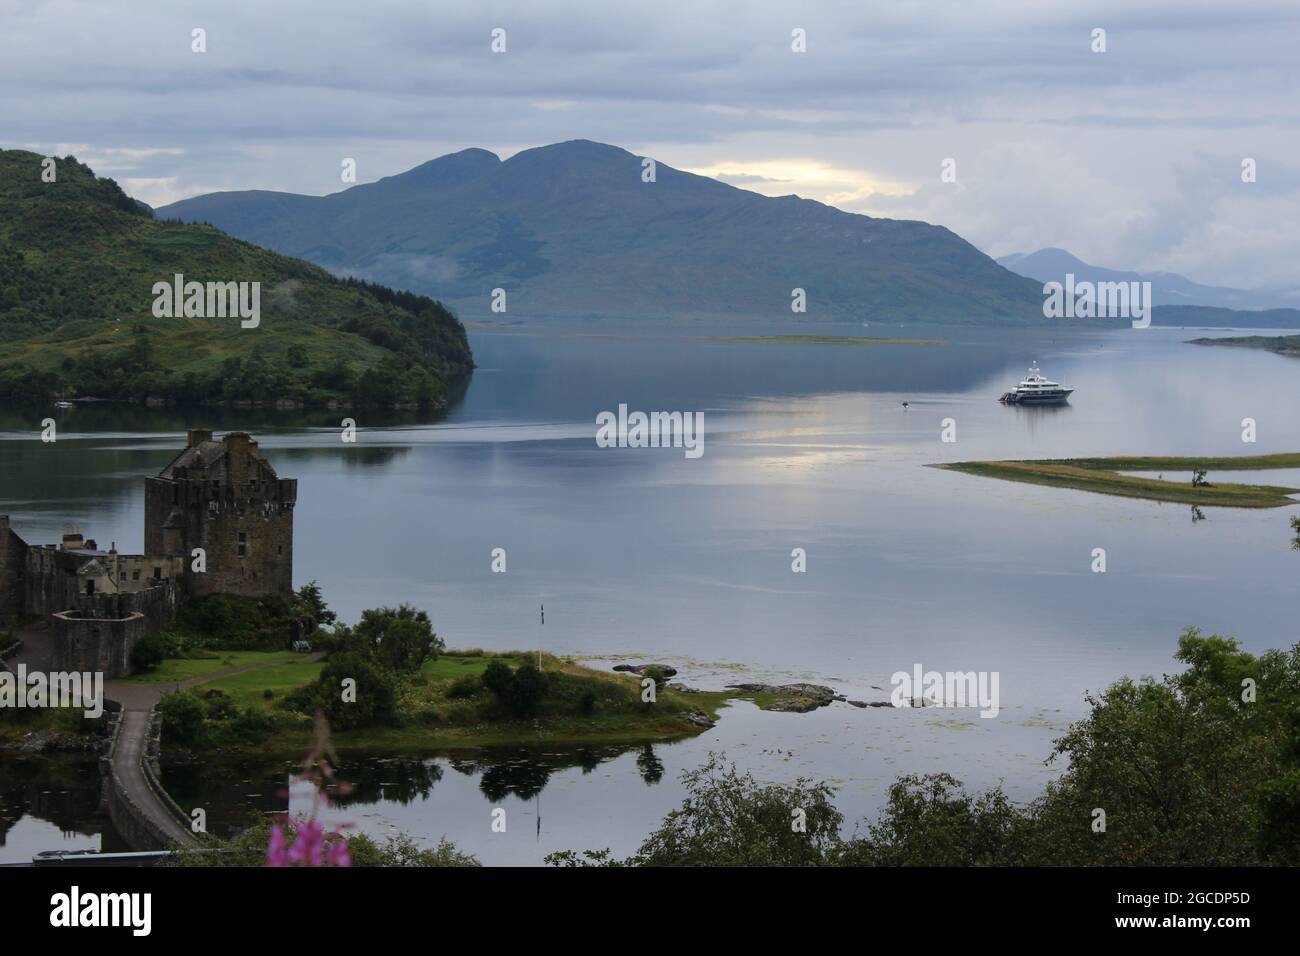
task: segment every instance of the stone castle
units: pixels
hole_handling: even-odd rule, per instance
[[[186,448],[155,477],[145,478],[144,555],[121,555],[113,543],[106,552],[74,530],[64,534],[61,544],[29,545],[11,528],[9,516],[0,514],[0,632],[39,618],[49,621],[52,671],[101,671],[110,678],[129,674],[131,649],[142,637],[157,633],[172,620],[181,601],[216,593],[255,597],[292,592],[293,514],[297,491],[297,480],[279,478],[249,435],[234,431],[215,441],[210,430],[190,430]]]

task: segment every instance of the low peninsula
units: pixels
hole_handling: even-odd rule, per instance
[[[1029,460],[976,461],[934,464],[930,466],[973,475],[1127,497],[1203,506],[1267,508],[1299,504],[1291,495],[1300,494],[1300,489],[1279,486],[1221,483],[1205,476],[1217,471],[1284,469],[1300,469],[1300,452],[1268,455],[1205,457],[1118,457]],[[1182,482],[1129,474],[1124,472],[1188,473],[1189,480]]]

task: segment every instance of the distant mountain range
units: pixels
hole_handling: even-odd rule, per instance
[[[993,260],[948,229],[921,222],[866,217],[795,196],[769,197],[656,163],[653,182],[645,182],[643,158],[613,146],[579,139],[523,151],[504,161],[487,150],[471,148],[433,160],[404,173],[321,197],[268,191],[215,192],[159,208],[158,217],[210,223],[231,235],[323,266],[334,272],[434,296],[468,320],[528,316],[790,316],[793,289],[806,291],[806,318],[898,322],[1045,324],[1062,320],[1043,318],[1043,282],[1072,270],[1079,276],[1141,278],[1135,274],[1094,268],[1057,249]],[[1175,307],[1172,302],[1237,309],[1254,306],[1253,294],[1200,286],[1163,273],[1153,287],[1157,325],[1300,325],[1300,314],[1268,315]],[[505,290],[505,316],[491,310],[495,289]],[[1071,324],[1111,325],[1115,320],[1071,319]]]
[[[507,315],[791,315],[792,289],[806,290],[808,318],[962,322],[1043,322],[1041,285],[1006,270],[964,240],[941,226],[855,215],[798,196],[768,197],[657,163],[654,182],[643,182],[643,159],[617,147],[579,140],[522,151],[504,162],[487,150],[469,149],[430,161],[410,171],[323,197],[261,191],[212,193],[160,208],[157,215],[209,223],[235,236],[349,274],[435,296],[467,318],[502,318],[490,311],[492,289],[505,289]]]
[[[1042,282],[1063,281],[1066,274],[1072,272],[1079,281],[1151,281],[1152,297],[1157,306],[1157,321],[1161,324],[1212,324],[1300,327],[1300,287],[1269,290],[1248,290],[1202,285],[1175,273],[1159,272],[1142,274],[1135,272],[1109,269],[1084,262],[1064,249],[1045,248],[1029,254],[1018,253],[1000,257],[997,262],[1010,270]],[[1223,310],[1249,310],[1249,315],[1224,314]],[[1168,321],[1173,316],[1182,316],[1181,320],[1175,323]],[[1187,321],[1194,316],[1198,322]]]

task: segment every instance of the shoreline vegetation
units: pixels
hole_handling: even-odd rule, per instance
[[[1294,744],[1300,705],[1300,646],[1253,655],[1232,638],[1203,634],[1191,626],[1180,637],[1174,658],[1186,668],[1174,676],[1119,679],[1101,693],[1085,695],[1091,711],[1059,737],[1048,760],[1066,764],[1061,775],[1028,802],[1014,801],[1000,786],[974,793],[949,773],[907,774],[893,780],[882,811],[845,834],[846,819],[834,802],[839,786],[805,777],[782,783],[762,783],[717,753],[680,777],[685,796],[628,857],[618,857],[608,846],[552,851],[543,862],[557,867],[730,866],[1014,866],[1293,866],[1300,862],[1300,765]],[[316,821],[274,823],[262,815],[233,838],[208,837],[200,849],[180,853],[168,866],[281,866],[284,847],[338,842],[333,854],[351,859],[310,865],[399,866],[474,866],[479,861],[446,840],[426,849],[404,834],[381,846],[363,833],[328,832]],[[336,776],[333,766],[320,770],[317,745],[299,778],[311,780],[318,791]]]
[[[1300,335],[1288,335],[1284,336],[1245,336],[1216,338],[1206,337],[1190,340],[1190,344],[1260,349],[1291,357],[1300,357]]]
[[[542,651],[493,651],[450,650],[425,663],[398,688],[391,717],[348,727],[345,721],[333,721],[332,744],[338,752],[388,753],[542,743],[554,744],[663,742],[693,736],[713,725],[732,693],[657,688],[655,703],[642,702],[640,680],[589,668]],[[186,691],[204,706],[205,726],[198,734],[180,733],[184,746],[192,752],[301,754],[313,737],[311,710],[303,708],[330,662],[264,651],[270,664],[212,680]],[[513,708],[493,690],[488,672],[492,666],[508,669],[512,677],[535,671],[548,688],[532,707]],[[170,659],[163,662],[157,674],[131,678],[132,683],[172,682],[186,679],[214,666],[207,660]]]
[[[1110,495],[1193,505],[1246,508],[1269,508],[1300,504],[1292,495],[1300,494],[1300,489],[1278,486],[1223,483],[1206,479],[1206,474],[1217,471],[1284,469],[1300,469],[1300,452],[1249,456],[1167,457],[1115,457],[1033,460],[976,461],[932,464],[928,466],[973,475]],[[1149,478],[1122,472],[1187,472],[1193,479],[1181,483],[1159,478]]]

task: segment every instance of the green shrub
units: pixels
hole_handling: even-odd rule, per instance
[[[454,679],[446,692],[446,696],[453,699],[468,699],[477,696],[484,686],[480,678],[473,675],[463,675]]]
[[[132,649],[130,655],[130,664],[133,672],[146,672],[155,670],[167,656],[167,643],[161,635],[148,635],[137,642]]]
[[[481,683],[499,699],[503,700],[508,696],[513,680],[513,671],[507,664],[500,660],[493,660],[488,663],[481,677]]]
[[[506,700],[507,705],[516,716],[525,717],[533,715],[542,701],[546,697],[549,687],[549,682],[545,674],[531,664],[525,664],[516,669]]]
[[[191,746],[201,742],[206,736],[205,718],[207,711],[204,701],[191,689],[165,695],[157,706],[162,719],[162,733],[169,743],[174,742],[183,746]]]
[[[376,725],[396,723],[396,676],[377,666],[363,654],[352,653],[331,657],[316,681],[292,693],[285,701],[291,706],[308,713],[323,712],[334,729],[343,730]],[[355,700],[345,701],[343,697],[343,681],[355,680]]]

